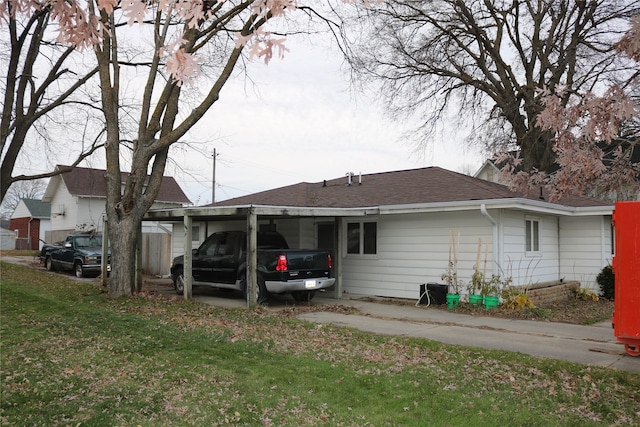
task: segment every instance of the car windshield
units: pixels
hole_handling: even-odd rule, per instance
[[[76,238],[76,247],[82,248],[95,247],[101,247],[102,245],[102,240],[101,236],[88,236],[84,237],[85,236]]]

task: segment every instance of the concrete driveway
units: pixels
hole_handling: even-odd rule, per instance
[[[540,321],[516,320],[493,317],[484,317],[453,313],[442,309],[377,301],[369,297],[345,294],[344,299],[334,299],[331,291],[317,294],[310,304],[316,306],[338,304],[355,308],[360,314],[343,314],[326,311],[316,311],[301,313],[297,318],[311,322],[333,324],[379,334],[423,338],[449,344],[510,351],[546,358],[563,360],[582,364],[640,372],[640,357],[631,357],[626,353],[622,344],[617,343],[610,321],[588,326]],[[241,308],[247,305],[239,293],[209,289],[195,288],[193,296],[195,301],[220,307]],[[277,311],[297,304],[290,296],[276,296],[269,299],[268,310]],[[166,281],[166,292],[173,293],[170,281]]]

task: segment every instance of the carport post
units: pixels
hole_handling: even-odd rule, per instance
[[[335,241],[335,256],[333,260],[335,281],[334,288],[334,299],[341,299],[343,291],[342,280],[342,271],[343,249],[342,240],[344,224],[344,220],[341,216],[335,219],[336,226],[335,228],[336,232]]]
[[[257,305],[256,293],[257,283],[257,217],[252,208],[249,208],[247,215],[247,254],[246,261],[247,265],[246,270],[246,283],[247,307],[250,309]]]
[[[183,273],[184,277],[184,299],[188,300],[192,299],[192,228],[192,218],[188,215],[184,215],[184,269]]]

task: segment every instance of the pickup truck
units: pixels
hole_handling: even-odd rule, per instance
[[[102,235],[79,234],[67,236],[64,242],[60,242],[52,245],[44,245],[40,253],[40,258],[44,263],[45,268],[50,271],[62,270],[73,271],[77,277],[81,278],[90,275],[100,275],[101,271],[102,243]]]
[[[329,251],[316,249],[289,249],[287,242],[282,235],[276,232],[269,231],[257,233],[257,301],[260,305],[266,302],[270,293],[274,294],[291,293],[295,301],[308,301],[314,296],[316,291],[334,285],[336,279],[332,277],[332,259]],[[246,260],[247,236],[245,231],[228,231],[211,234],[198,248],[192,251],[192,285],[197,286],[204,286],[242,291],[247,298],[246,273]],[[171,273],[176,293],[182,295],[184,291],[184,260],[182,255],[174,259],[171,266]]]

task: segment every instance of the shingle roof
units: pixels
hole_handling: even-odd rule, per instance
[[[70,193],[75,196],[82,197],[106,197],[106,189],[105,170],[88,168],[76,167],[71,171],[60,175]],[[156,201],[160,202],[183,203],[191,203],[187,197],[173,177],[166,176],[162,178],[162,182]],[[125,182],[129,175],[127,172],[121,172],[121,182]]]
[[[24,198],[26,199],[21,199],[31,214],[31,218],[49,218],[51,215],[51,207],[50,203],[43,202],[37,199],[28,199]]]
[[[347,208],[418,204],[517,198],[539,199],[539,197],[529,197],[517,192],[512,191],[506,186],[437,167],[424,168],[362,175],[362,184],[359,184],[359,177],[354,175],[352,185],[347,185],[347,178],[343,177],[317,183],[302,183],[257,193],[216,203],[212,206],[226,206],[252,204],[258,205]],[[583,197],[573,197],[560,200],[557,204],[577,207],[600,206],[610,206],[609,202]]]

